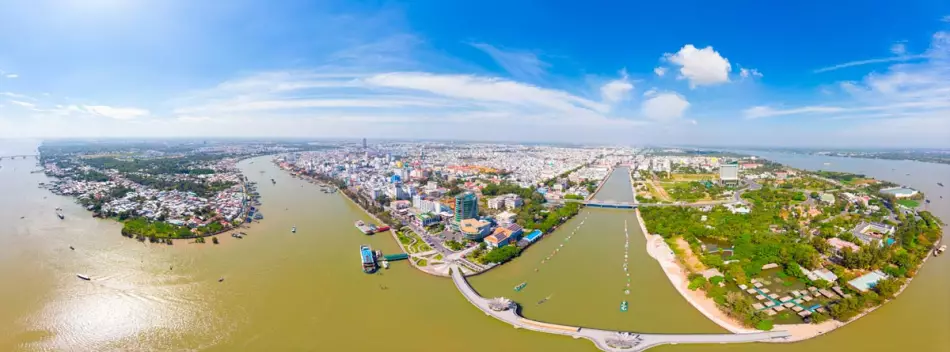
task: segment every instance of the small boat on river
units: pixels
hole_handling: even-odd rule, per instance
[[[628,309],[628,302],[623,300],[620,306],[620,311],[622,312],[626,312]]]
[[[523,282],[520,284],[513,288],[517,292],[519,292],[525,288],[527,284],[526,282]]]
[[[77,277],[83,280],[90,281],[91,279],[92,278],[88,276],[83,274],[76,274]]]
[[[942,187],[945,186],[941,183],[939,182],[936,184]]]
[[[291,230],[292,233],[296,233],[296,228],[294,225]]]
[[[539,301],[538,302],[537,304],[539,305],[544,303],[550,299],[553,295],[550,295],[546,297]]]
[[[941,247],[934,249],[934,256],[937,256],[943,253],[947,248],[947,246],[946,245],[942,245]]]

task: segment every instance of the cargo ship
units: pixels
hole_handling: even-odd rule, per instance
[[[371,273],[375,272],[377,268],[375,259],[375,255],[368,245],[361,245],[360,248],[361,261],[364,274],[365,273]]]

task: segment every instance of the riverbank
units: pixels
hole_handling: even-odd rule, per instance
[[[399,239],[395,228],[391,227],[388,231],[395,242],[399,247],[402,252],[410,256],[407,260],[413,268],[430,275],[445,277],[450,277],[447,266],[444,270],[439,270],[436,266],[429,263],[425,266],[418,265],[416,261],[420,257],[412,255],[402,243]],[[385,223],[374,214],[363,207],[346,193],[342,191],[336,193],[340,194],[358,208],[365,214],[372,218],[376,223],[383,224]],[[291,170],[283,168],[279,164],[272,160],[275,166],[282,171],[286,171],[295,176],[303,180],[309,180],[311,184],[323,182],[312,176],[294,174]]]
[[[709,319],[721,327],[733,333],[746,333],[755,332],[759,330],[747,328],[741,323],[730,317],[719,309],[714,301],[698,291],[692,291],[688,289],[689,282],[687,278],[687,270],[677,261],[673,252],[660,235],[651,235],[647,230],[639,209],[635,211],[642,232],[646,240],[646,248],[648,255],[656,260],[673,286],[692,306]]]

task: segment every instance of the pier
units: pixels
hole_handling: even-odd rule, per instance
[[[611,331],[547,323],[532,320],[519,316],[517,303],[504,298],[487,299],[482,297],[470,286],[457,264],[453,263],[451,267],[451,274],[454,284],[466,299],[486,314],[511,325],[516,328],[546,333],[569,336],[576,339],[583,338],[590,340],[601,350],[611,352],[620,352],[643,351],[656,346],[668,344],[681,344],[685,343],[706,344],[741,343],[765,341],[776,339],[783,339],[791,335],[787,332],[780,331],[740,334],[645,334],[633,332]]]

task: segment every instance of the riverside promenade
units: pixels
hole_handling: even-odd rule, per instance
[[[511,301],[504,298],[488,299],[481,297],[469,284],[456,263],[451,263],[451,276],[456,286],[466,299],[486,314],[518,328],[547,333],[569,336],[576,339],[583,338],[590,340],[601,350],[611,352],[619,352],[642,351],[658,345],[691,343],[702,344],[742,343],[783,339],[791,334],[783,331],[740,334],[643,334],[630,332],[610,331],[546,323],[527,319],[519,315],[517,303]]]

